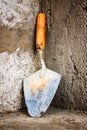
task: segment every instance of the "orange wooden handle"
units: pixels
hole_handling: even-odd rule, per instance
[[[46,17],[44,13],[39,13],[37,17],[36,31],[36,45],[37,49],[39,49],[44,50],[45,46],[46,36]]]

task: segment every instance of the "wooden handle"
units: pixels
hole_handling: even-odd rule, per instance
[[[45,46],[46,34],[46,17],[44,13],[39,13],[37,17],[36,31],[36,45],[37,49],[39,49],[44,50]]]

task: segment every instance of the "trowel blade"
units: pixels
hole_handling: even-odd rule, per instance
[[[61,75],[55,72],[48,69],[46,69],[46,72],[44,76],[40,77],[41,70],[38,71],[33,74],[25,79],[24,82],[24,92],[26,107],[27,105],[28,114],[33,117],[38,117],[42,116],[42,113],[45,113],[51,102],[55,94],[61,79]]]

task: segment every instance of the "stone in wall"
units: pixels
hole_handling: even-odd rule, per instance
[[[39,10],[39,0],[13,0],[15,1],[7,0],[1,0],[0,3],[0,112],[9,112],[16,111],[20,109],[25,107],[24,101],[23,88],[23,81],[26,76],[28,76],[37,70],[40,66],[34,47],[35,47],[35,27],[36,17]]]

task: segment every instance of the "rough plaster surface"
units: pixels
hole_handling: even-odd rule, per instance
[[[43,0],[42,0],[40,4],[41,4],[41,9],[47,14],[48,28],[47,36],[46,59],[46,63],[48,67],[49,68],[53,70],[62,74],[62,78],[60,86],[53,101],[53,105],[63,108],[76,109],[83,110],[87,110],[87,1],[85,0],[54,0],[45,0],[43,3]],[[43,6],[46,5],[48,6]]]
[[[25,78],[36,71],[37,68],[38,70],[39,64],[39,63],[37,59],[36,55],[35,55],[31,52],[20,52],[19,48],[11,54],[9,54],[6,52],[1,53],[0,56],[0,62],[1,60],[0,65],[0,112],[3,112],[14,111],[23,107],[24,99],[23,100],[24,96],[22,91],[24,90],[23,89],[22,86],[24,78]]]
[[[37,70],[40,66],[38,59],[37,60],[38,57],[35,52],[34,50],[35,42],[34,43],[35,35],[35,28],[36,16],[38,12],[39,8],[39,0],[1,0],[0,3],[0,112],[3,112],[16,111],[19,109],[24,107],[24,100],[22,84],[25,77],[28,76]]]
[[[10,28],[14,28],[12,27],[19,28],[21,26],[22,26],[23,23],[28,22],[32,22],[29,24],[32,24],[34,17],[38,9],[39,5],[39,0],[32,0],[34,1],[30,0],[11,0],[13,1],[9,0],[1,0],[0,3],[0,26],[4,26]]]

